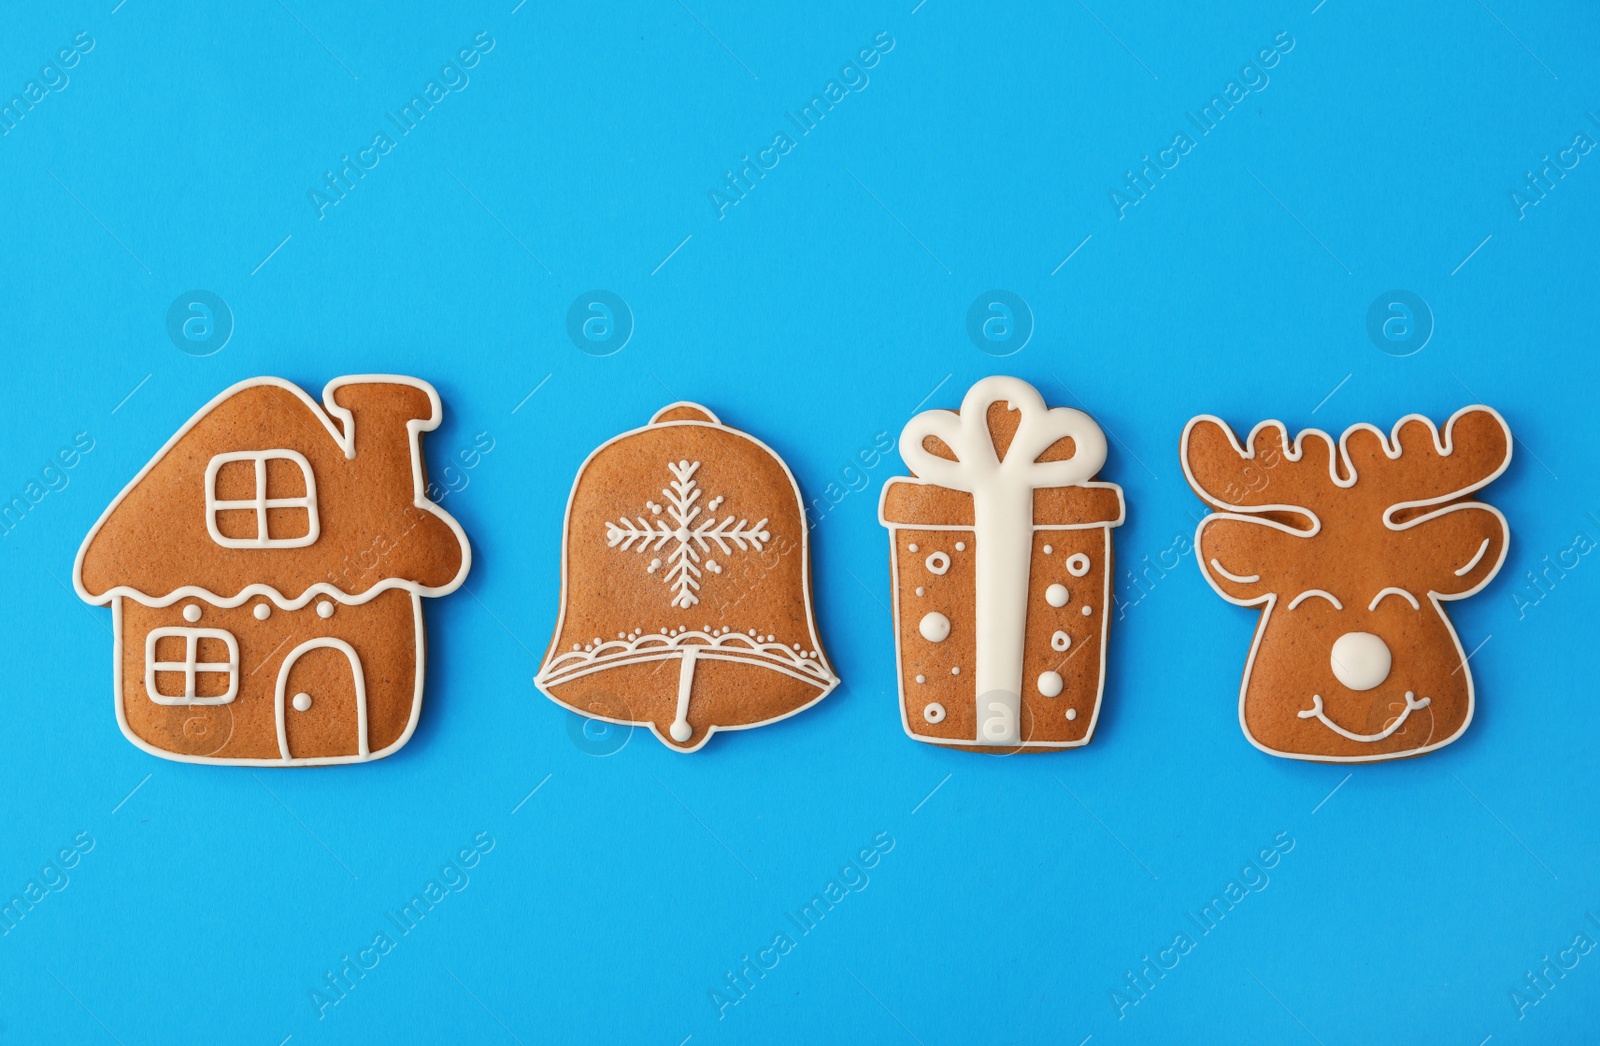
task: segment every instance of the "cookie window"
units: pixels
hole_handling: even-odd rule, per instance
[[[307,458],[293,450],[228,452],[214,456],[207,466],[205,481],[207,529],[218,545],[230,548],[294,548],[312,545],[320,534],[314,477]]]
[[[147,635],[145,685],[148,696],[155,703],[165,705],[218,705],[232,702],[237,694],[239,659],[237,640],[230,632],[213,628],[162,627],[153,630]]]

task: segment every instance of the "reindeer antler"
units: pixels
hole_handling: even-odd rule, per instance
[[[1341,437],[1341,451],[1347,465],[1364,488],[1378,488],[1387,521],[1397,510],[1449,501],[1484,487],[1508,467],[1512,452],[1512,438],[1505,420],[1492,408],[1476,404],[1457,411],[1440,432],[1428,418],[1412,414],[1398,421],[1389,437],[1371,425],[1354,425]]]
[[[1207,414],[1191,420],[1184,430],[1180,451],[1184,471],[1192,487],[1213,509],[1261,513],[1290,510],[1315,516],[1314,507],[1337,487],[1348,486],[1348,480],[1338,475],[1332,438],[1316,429],[1303,431],[1292,443],[1282,422],[1268,421],[1255,426],[1248,439],[1248,446],[1242,446],[1226,423]]]

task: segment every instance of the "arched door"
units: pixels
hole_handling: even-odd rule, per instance
[[[359,759],[369,757],[366,689],[360,659],[348,642],[337,638],[319,637],[300,644],[286,656],[276,681],[275,712],[280,755],[285,759]]]

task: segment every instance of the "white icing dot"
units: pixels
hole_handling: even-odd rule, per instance
[[[1074,577],[1081,577],[1087,574],[1090,568],[1090,561],[1088,556],[1082,553],[1076,553],[1069,557],[1066,562],[1067,571]]]
[[[775,641],[775,636],[769,633],[766,638],[769,643]]]
[[[711,572],[720,574],[724,568],[714,560],[708,559],[706,566]]]
[[[951,625],[949,619],[941,613],[931,611],[920,620],[919,630],[924,639],[934,643],[942,642],[949,636]]]
[[[658,557],[651,561],[647,567],[647,573],[653,573],[661,567],[661,561]]]
[[[923,711],[923,715],[926,721],[931,724],[937,724],[943,721],[946,716],[946,712],[943,706],[939,702],[934,702],[927,705]]]
[[[669,727],[669,732],[673,739],[681,743],[686,742],[692,734],[692,727],[686,722],[675,722]]]
[[[198,605],[190,604],[183,608],[182,615],[185,620],[192,623],[201,619],[202,611]]]
[[[594,637],[593,642],[594,646],[599,646],[602,642],[601,637]]]
[[[581,650],[582,648],[581,644],[574,643],[572,649],[575,651]]]
[[[925,588],[919,585],[915,590],[915,594],[920,597],[925,595]]]
[[[951,670],[951,675],[960,675],[960,666],[953,666]]]
[[[941,551],[936,551],[928,556],[925,561],[926,569],[931,573],[942,576],[950,569],[950,560],[947,554]]]
[[[1052,584],[1047,589],[1045,595],[1046,600],[1049,605],[1057,608],[1065,606],[1069,600],[1070,596],[1067,588],[1060,584]]]
[[[1040,694],[1046,697],[1057,697],[1062,691],[1064,682],[1060,674],[1054,671],[1043,672],[1038,678],[1037,685]]]
[[[1077,713],[1076,709],[1068,708],[1065,714],[1065,718],[1069,721],[1074,721],[1077,717]]]
[[[966,547],[965,543],[958,541],[954,546],[956,551],[960,552],[965,551]]]
[[[1070,648],[1071,642],[1071,638],[1065,631],[1057,630],[1052,634],[1051,641],[1051,645],[1052,649],[1058,652],[1064,652]]]
[[[919,551],[919,546],[915,543],[910,543],[907,547],[909,552],[915,553]]]
[[[625,633],[618,633],[616,637],[620,640],[627,638]]]
[[[1091,616],[1093,612],[1092,607],[1086,604],[1081,609],[1082,616]]]
[[[253,609],[252,613],[256,620],[262,621],[267,620],[271,613],[271,606],[267,603],[263,602],[256,605]]]
[[[292,700],[293,706],[297,711],[304,712],[310,709],[312,702],[311,696],[306,692],[296,693]]]
[[[334,605],[330,602],[325,600],[318,603],[316,610],[319,617],[323,619],[328,619],[334,614]]]
[[[915,682],[919,684],[923,684],[927,681],[925,675],[919,674],[915,676]]]
[[[1043,546],[1043,552],[1047,555],[1052,554],[1054,550],[1052,546],[1048,544]]]

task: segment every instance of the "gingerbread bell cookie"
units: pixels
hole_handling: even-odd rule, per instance
[[[647,426],[613,438],[594,451],[578,471],[567,508],[563,542],[561,609],[553,640],[535,682],[556,703],[589,717],[625,725],[648,726],[664,744],[678,751],[697,751],[715,732],[761,726],[798,713],[825,697],[839,683],[822,648],[812,616],[807,523],[800,492],[784,461],[755,437],[723,424],[706,407],[678,402],[661,409]]]
[[[1250,743],[1271,755],[1330,762],[1361,762],[1416,756],[1460,738],[1473,717],[1474,691],[1469,660],[1442,604],[1477,593],[1496,575],[1506,557],[1510,531],[1501,511],[1468,497],[1506,471],[1513,443],[1506,421],[1492,408],[1471,405],[1455,413],[1440,431],[1429,418],[1409,414],[1387,434],[1369,424],[1352,425],[1337,441],[1320,430],[1305,429],[1291,442],[1284,424],[1271,420],[1255,426],[1242,446],[1225,423],[1208,415],[1190,420],[1181,439],[1181,459],[1190,484],[1213,511],[1200,522],[1195,541],[1199,566],[1209,584],[1229,603],[1262,608],[1240,688],[1239,720]]]
[[[459,523],[427,498],[420,434],[440,425],[441,399],[430,384],[408,376],[364,375],[336,378],[325,387],[322,407],[294,384],[270,376],[244,381],[225,391],[185,423],[109,506],[79,548],[72,576],[81,599],[113,608],[115,710],[123,734],[143,751],[179,761],[260,765],[334,764],[382,758],[405,745],[416,725],[422,702],[425,648],[421,597],[445,595],[460,586],[470,567],[470,547]]]
[[[882,492],[879,515],[890,534],[902,723],[910,737],[927,743],[997,753],[1082,746],[1092,738],[1104,684],[1113,559],[1112,530],[1125,520],[1121,487],[1092,480],[1106,459],[1106,437],[1090,416],[1073,408],[1048,408],[1036,388],[1014,377],[984,377],[966,393],[959,412],[933,409],[913,417],[902,432],[898,449],[914,476],[889,480]]]

